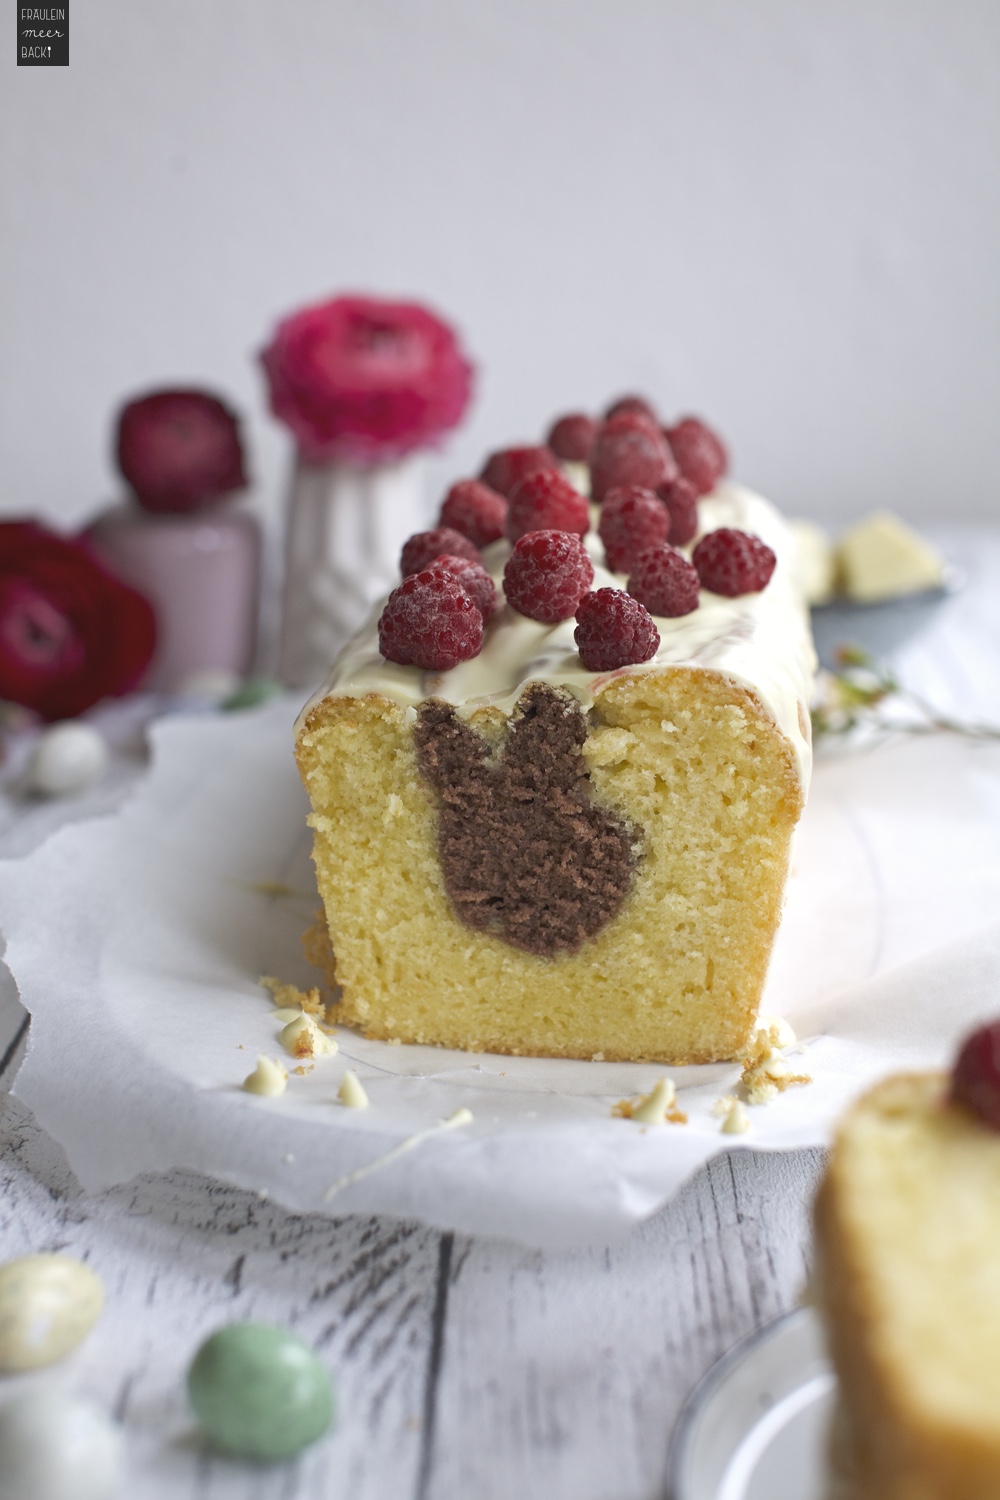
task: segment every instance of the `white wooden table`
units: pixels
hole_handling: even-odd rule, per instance
[[[298,1217],[252,1195],[185,1173],[145,1179],[91,1198],[80,1192],[58,1147],[42,1134],[15,1099],[5,1098],[0,1129],[0,1261],[29,1251],[64,1250],[90,1261],[106,1281],[108,1310],[84,1347],[60,1370],[0,1384],[0,1398],[31,1380],[66,1380],[114,1410],[127,1429],[129,1470],[123,1493],[138,1500],[514,1500],[665,1500],[668,1439],[681,1405],[698,1378],[731,1343],[794,1303],[808,1274],[810,1202],[822,1164],[819,1151],[771,1155],[747,1151],[719,1157],[623,1248],[562,1254],[536,1252],[389,1221]],[[260,1468],[220,1459],[201,1448],[186,1408],[182,1379],[198,1342],[222,1322],[249,1317],[290,1326],[317,1347],[337,1378],[340,1412],[336,1433],[294,1464]],[[1000,531],[947,529],[936,534],[969,576],[968,587],[895,662],[906,681],[950,712],[1000,722]],[[28,805],[16,795],[16,764],[0,778],[0,855],[20,856],[62,818],[106,810],[137,772],[124,756],[105,786],[77,804]],[[0,990],[0,1069],[5,1093],[23,1047],[25,1020],[8,981]]]

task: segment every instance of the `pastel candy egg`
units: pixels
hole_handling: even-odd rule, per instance
[[[37,1389],[14,1398],[0,1408],[0,1495],[18,1500],[110,1500],[117,1495],[122,1446],[120,1431],[102,1410],[93,1403],[56,1390]]]
[[[313,1350],[295,1335],[276,1327],[251,1322],[227,1325],[208,1338],[198,1351],[188,1373],[188,1394],[202,1429],[214,1445],[239,1456],[269,1460],[289,1458],[324,1434],[334,1418],[334,1402],[331,1378]]]
[[[54,725],[42,732],[36,745],[28,768],[27,777],[29,788],[38,793],[51,796],[66,795],[84,790],[102,776],[108,763],[108,751],[105,741],[98,732],[86,723],[70,721]]]
[[[98,1319],[104,1304],[103,1284],[97,1274],[76,1258],[59,1254],[36,1254],[17,1259],[0,1267],[0,1372],[22,1371],[46,1365],[64,1357],[82,1341]]]

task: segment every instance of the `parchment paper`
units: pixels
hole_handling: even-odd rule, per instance
[[[835,1116],[864,1084],[894,1067],[943,1064],[961,1033],[1000,1006],[1000,748],[938,735],[820,761],[798,837],[787,906],[764,1006],[790,1019],[805,1046],[795,1062],[815,1080],[751,1111],[747,1135],[723,1136],[710,1107],[739,1077],[737,1065],[685,1068],[508,1058],[371,1042],[341,1028],[339,1054],[291,1081],[281,1099],[253,1098],[238,1087],[260,1053],[281,1056],[271,1001],[256,983],[263,972],[308,984],[316,978],[301,955],[300,936],[316,907],[302,794],[289,747],[296,703],[282,701],[250,714],[164,721],[154,728],[154,767],[124,808],[108,817],[64,827],[27,858],[0,863],[0,926],[7,940],[6,959],[32,1017],[30,1047],[14,1089],[62,1146],[85,1188],[95,1190],[146,1172],[185,1166],[267,1194],[293,1209],[341,1214],[379,1212],[542,1247],[614,1242],[670,1198],[699,1165],[718,1150],[784,1149],[825,1143]],[[615,1100],[649,1090],[668,1071],[690,1123],[648,1127],[610,1115]],[[329,1185],[465,1105],[473,1123],[438,1135],[325,1202]],[[335,1097],[347,1066],[360,1073],[372,1103],[367,1111],[349,1111]],[[268,883],[289,887],[293,894],[267,894]]]

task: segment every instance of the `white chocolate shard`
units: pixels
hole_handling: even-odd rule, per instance
[[[890,512],[875,512],[847,531],[840,540],[838,554],[843,589],[849,599],[861,603],[877,602],[940,587],[943,577],[943,560],[926,540]]]
[[[288,1078],[287,1069],[278,1061],[259,1055],[254,1071],[245,1078],[242,1085],[243,1090],[249,1093],[266,1097],[277,1097],[283,1094],[287,1086]]]
[[[339,1049],[336,1040],[322,1032],[312,1017],[303,1012],[281,1030],[279,1041],[284,1048],[293,1056],[299,1059],[334,1055]]]
[[[673,1081],[667,1077],[659,1080],[650,1093],[642,1098],[632,1110],[631,1117],[634,1121],[648,1125],[665,1123],[668,1111],[673,1108],[676,1098],[676,1090]]]
[[[369,1098],[357,1074],[351,1069],[346,1070],[338,1091],[338,1098],[343,1105],[349,1108],[364,1109],[369,1106]]]

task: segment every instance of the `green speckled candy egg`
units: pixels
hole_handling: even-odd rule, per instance
[[[38,1254],[22,1257],[0,1266],[0,1372],[24,1371],[47,1365],[71,1353],[90,1331],[103,1309],[104,1292],[101,1280],[86,1264],[70,1256],[59,1254]]]
[[[200,1424],[212,1444],[239,1456],[270,1460],[289,1458],[324,1434],[334,1418],[334,1399],[330,1376],[312,1349],[292,1333],[266,1324],[238,1323],[224,1327],[208,1338],[198,1351],[188,1373],[188,1394]]]

